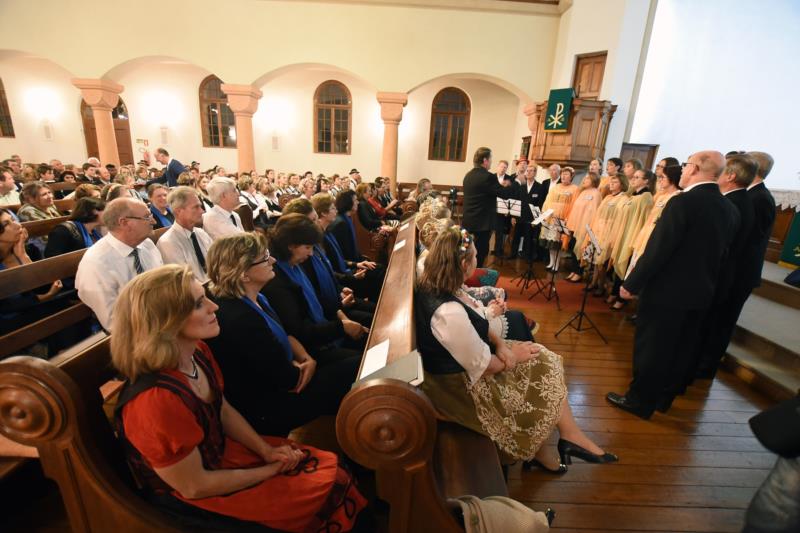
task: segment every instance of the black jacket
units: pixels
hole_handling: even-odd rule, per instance
[[[754,238],[755,224],[755,215],[751,199],[745,189],[740,189],[731,192],[725,196],[736,208],[739,216],[739,226],[732,242],[728,259],[726,263],[730,270],[728,282],[730,287],[734,286],[738,289],[745,290],[751,289],[749,277],[749,273],[757,260],[759,266],[763,261],[763,257],[758,259],[758,241]]]
[[[358,201],[358,206],[357,215],[361,224],[369,231],[378,231],[383,224],[372,206],[366,200]]]
[[[45,257],[52,257],[86,248],[83,237],[78,229],[72,221],[66,221],[54,227],[48,235],[48,240],[44,252]]]
[[[358,262],[362,260],[356,243],[346,220],[344,220],[345,215],[340,214],[328,227],[326,231],[332,234],[338,242],[344,256],[345,260],[353,262]]]
[[[623,284],[629,292],[640,295],[641,304],[678,309],[704,309],[711,305],[722,265],[732,240],[737,219],[734,207],[720,192],[716,183],[700,184],[687,192],[673,197],[664,209],[640,259]]]
[[[753,237],[755,241],[752,262],[748,265],[748,269],[742,274],[753,289],[761,285],[761,273],[766,252],[776,216],[776,208],[774,199],[769,191],[762,182],[747,191],[752,203],[754,211],[754,224]]]
[[[504,187],[500,185],[495,174],[491,173],[483,167],[475,167],[466,174],[463,180],[463,211],[462,224],[464,228],[471,232],[490,231],[494,226],[497,204],[496,197],[507,198],[512,197],[514,190],[510,187]]]
[[[307,349],[324,346],[342,338],[344,334],[344,327],[339,319],[322,322],[318,324],[313,321],[310,311],[301,287],[293,282],[280,268],[275,268],[275,276],[261,291],[268,299],[273,308],[280,318],[287,333],[298,339]]]
[[[298,384],[299,370],[286,357],[278,340],[272,333],[261,315],[240,299],[228,298],[213,298],[220,308],[215,312],[220,326],[220,335],[206,341],[211,349],[225,379],[225,395],[229,402],[249,420],[258,419],[271,409],[280,408],[280,398]],[[270,299],[270,306],[275,304]]]
[[[531,222],[533,218],[530,206],[533,206],[541,208],[544,202],[549,186],[549,180],[546,185],[535,181],[529,193],[527,183],[517,186],[517,198],[522,202],[521,211],[521,222]]]

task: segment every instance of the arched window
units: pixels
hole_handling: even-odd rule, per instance
[[[210,75],[201,82],[199,92],[203,146],[208,147],[215,147],[236,148],[235,116],[227,104],[227,96],[221,89],[222,81],[214,75]]]
[[[14,131],[9,108],[6,97],[5,90],[1,79],[0,81],[0,137],[15,137]]]
[[[322,83],[317,89],[314,96],[314,151],[318,153],[351,154],[351,147],[352,99],[349,91],[345,85],[335,80],[329,80]]]
[[[465,157],[469,126],[470,112],[470,104],[467,95],[459,89],[452,87],[447,87],[438,92],[433,101],[431,115],[431,125],[429,145],[429,160],[455,161],[465,162]]]

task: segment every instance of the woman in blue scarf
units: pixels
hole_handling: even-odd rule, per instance
[[[148,193],[150,200],[150,210],[156,222],[153,229],[157,229],[171,226],[174,222],[174,215],[170,209],[167,202],[168,191],[167,187],[159,183],[148,186]]]
[[[368,330],[360,324],[347,318],[328,319],[313,286],[300,265],[312,256],[315,244],[320,244],[322,233],[316,225],[304,215],[293,213],[280,217],[270,237],[270,248],[277,260],[274,280],[261,291],[269,300],[288,332],[306,346],[318,360],[330,360],[360,354],[363,347],[363,338]]]
[[[356,297],[351,288],[340,285],[333,267],[321,244],[315,244],[313,254],[309,260],[304,261],[301,265],[306,275],[311,282],[319,299],[326,317],[330,319],[337,318],[350,318],[360,323],[366,327],[370,327],[375,310],[375,304]],[[297,213],[306,216],[324,231],[325,225],[312,206],[312,202],[305,198],[298,198],[288,203],[284,209],[284,214]],[[320,196],[330,196],[324,193]]]
[[[271,302],[260,291],[275,279],[275,259],[271,257],[264,238],[258,233],[243,233],[218,239],[210,248],[207,256],[210,291],[219,308],[216,313],[220,328],[219,336],[207,340],[225,377],[227,399],[260,434],[286,436],[292,430],[322,415],[335,414],[342,399],[355,380],[360,360],[358,355],[319,365],[300,342],[286,331]]]
[[[48,241],[44,251],[45,257],[51,257],[90,247],[102,237],[100,231],[103,225],[102,220],[102,214],[106,203],[98,198],[85,197],[78,200],[68,220],[54,227],[48,235]]]

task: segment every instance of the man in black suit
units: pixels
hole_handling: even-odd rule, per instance
[[[758,167],[754,159],[748,156],[738,154],[727,158],[726,165],[718,182],[720,190],[723,194],[735,207],[739,217],[739,226],[721,271],[713,305],[702,327],[702,336],[695,349],[695,362],[686,378],[687,387],[695,378],[712,379],[715,375],[722,357],[725,353],[740,313],[752,289],[749,272],[756,261],[760,265],[763,259],[758,257],[760,244],[754,236],[755,227],[753,206],[747,190],[755,177]]]
[[[545,197],[542,193],[546,186],[536,181],[536,165],[531,163],[526,170],[525,179],[517,188],[517,198],[522,202],[521,211],[521,216],[517,222],[512,245],[512,253],[511,258],[515,257],[519,248],[520,240],[524,238],[522,256],[524,260],[534,261],[538,247],[537,243],[540,230],[540,225],[532,227],[533,215],[530,207],[542,207]]]
[[[748,152],[747,154],[755,160],[758,166],[756,177],[748,188],[748,194],[753,204],[754,212],[754,239],[758,245],[757,258],[750,265],[747,278],[753,289],[761,285],[761,274],[766,251],[776,216],[776,207],[774,199],[764,183],[774,164],[773,158],[765,152]]]
[[[733,234],[735,220],[733,207],[722,195],[716,182],[724,166],[722,153],[711,151],[694,153],[684,165],[680,184],[684,189],[683,193],[671,199],[665,208],[640,259],[620,289],[620,297],[627,299],[639,294],[640,301],[634,345],[633,364],[633,379],[624,395],[609,392],[606,397],[610,404],[648,420],[655,409],[667,411],[686,374],[700,326],[712,302],[719,272]]]
[[[498,258],[502,258],[503,254],[503,248],[506,236],[510,233],[511,225],[511,216],[499,214],[495,212],[494,219],[494,231],[495,241],[493,254]],[[504,187],[513,185],[514,176],[506,173],[508,166],[508,162],[504,160],[499,160],[495,175],[499,184]]]
[[[474,168],[467,173],[463,180],[463,211],[462,224],[465,229],[474,234],[477,253],[477,267],[483,267],[485,259],[488,254],[489,242],[496,214],[496,197],[506,198],[510,196],[511,189],[500,184],[496,175],[489,172],[491,165],[492,154],[490,149],[486,147],[480,147],[475,153],[473,159]]]
[[[185,166],[175,159],[171,158],[168,152],[163,148],[157,148],[155,155],[157,161],[165,166],[165,167],[161,176],[147,181],[147,186],[148,186],[154,183],[160,183],[165,184],[169,187],[173,187],[177,186],[177,181],[180,174],[186,171]]]

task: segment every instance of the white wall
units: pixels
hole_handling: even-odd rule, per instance
[[[800,139],[800,109],[795,95],[800,84],[800,37],[800,4],[795,0],[739,0],[733,5],[728,0],[659,0],[650,48],[631,136],[631,142],[660,143],[659,157],[674,156],[683,161],[693,152],[702,149],[715,149],[724,153],[733,150],[758,150],[772,153],[776,164],[766,183],[773,189],[800,189],[798,146]]]
[[[577,55],[608,50],[608,55],[599,100],[610,100],[618,106],[610,126],[606,146],[605,158],[617,156],[621,148],[629,112],[650,4],[650,0],[574,0],[573,6],[561,15],[550,88],[567,88],[571,85]]]
[[[220,164],[234,172],[237,167],[237,151],[232,148],[207,148],[202,146],[199,99],[199,84],[209,73],[193,65],[172,63],[168,64],[154,62],[134,65],[113,79],[126,88],[121,95],[127,106],[130,118],[131,136],[135,151],[137,139],[148,139],[151,153],[159,146],[165,147],[173,157],[186,165],[195,160],[200,162],[201,170]],[[166,127],[166,143],[162,143],[161,127]]]
[[[260,88],[263,93],[258,110],[254,116],[254,140],[257,170],[262,174],[267,167],[282,171],[304,172],[308,170],[318,173],[346,175],[351,168],[356,168],[366,177],[372,178],[379,175],[383,133],[383,123],[380,117],[380,107],[376,99],[376,90],[361,80],[351,75],[322,68],[299,68],[271,80]],[[350,90],[352,101],[351,155],[314,153],[313,140],[313,97],[318,85],[331,78],[341,82]],[[273,150],[273,136],[277,136],[278,150]]]
[[[478,147],[485,146],[492,148],[495,159],[511,159],[519,150],[520,137],[517,137],[517,121],[521,103],[517,96],[494,84],[481,80],[457,78],[435,80],[421,86],[410,93],[399,130],[398,181],[413,182],[425,177],[438,184],[460,184],[467,171],[472,168],[472,156]],[[443,87],[454,86],[464,91],[470,99],[471,112],[465,162],[457,162],[428,160],[431,109],[433,98]]]
[[[80,114],[80,95],[78,90],[70,84],[70,74],[50,61],[16,54],[2,56],[0,60],[0,77],[3,81],[16,138],[0,138],[0,157],[4,159],[12,154],[19,154],[24,161],[44,162],[56,157],[65,162],[83,162],[86,157],[86,147]],[[45,139],[44,121],[51,123],[52,140]]]

